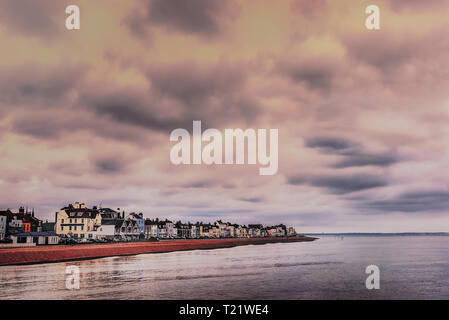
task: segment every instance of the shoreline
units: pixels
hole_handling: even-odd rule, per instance
[[[308,242],[319,239],[315,237],[303,236],[298,236],[294,237],[259,238],[201,239],[177,240],[171,240],[124,243],[100,244],[53,245],[49,245],[26,248],[20,248],[0,249],[0,266],[37,264],[84,260],[102,258],[116,256],[125,256],[154,253],[163,253],[204,249],[209,249],[228,248],[247,245],[259,245],[271,243]]]

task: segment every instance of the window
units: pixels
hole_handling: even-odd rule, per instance
[[[72,223],[72,219],[70,219],[70,223]]]
[[[75,224],[74,228],[75,232],[77,230],[77,226]]]
[[[63,224],[64,223],[64,219],[61,219],[61,223]]]
[[[72,226],[69,226],[69,230],[72,230]]]
[[[61,231],[65,230],[64,229],[64,226],[61,226]]]

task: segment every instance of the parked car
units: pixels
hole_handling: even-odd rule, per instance
[[[76,239],[72,238],[68,238],[64,239],[66,240],[66,242],[65,244],[74,245],[72,244],[77,244],[80,242]]]

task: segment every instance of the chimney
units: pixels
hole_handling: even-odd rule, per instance
[[[35,216],[34,211],[34,207],[32,210],[32,217],[34,217]]]

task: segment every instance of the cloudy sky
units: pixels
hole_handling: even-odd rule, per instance
[[[143,211],[146,217],[165,217],[190,221],[223,219],[239,223],[284,223],[295,226],[299,232],[332,232],[449,231],[449,19],[449,2],[442,0],[392,0],[388,1],[340,0],[231,1],[225,0],[104,0],[100,1],[0,0],[0,208],[34,207],[39,218],[51,219],[60,207],[75,201],[132,211]],[[178,127],[192,130],[192,120],[201,120],[204,128],[279,128],[279,170],[275,176],[259,176],[259,165],[227,166],[173,166],[170,161],[170,132]],[[381,31],[368,31],[365,27],[365,7],[374,2],[381,8]],[[81,30],[69,31],[65,28],[65,6],[78,4],[81,11]]]

